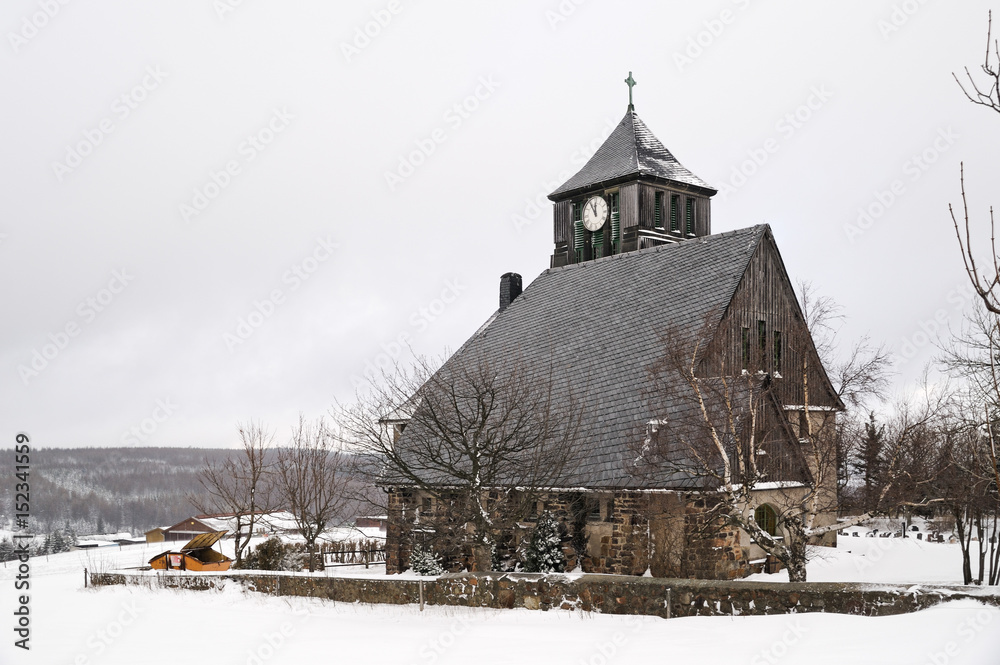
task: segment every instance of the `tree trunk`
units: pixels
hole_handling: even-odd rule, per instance
[[[793,539],[788,548],[789,555],[786,563],[790,582],[807,582],[806,555],[806,545],[804,537],[792,536]]]
[[[966,585],[970,584],[972,579],[970,555],[970,544],[966,537],[966,533],[965,516],[961,510],[955,509],[953,513],[955,517],[955,523],[956,533],[960,544],[963,560],[963,580]],[[968,535],[971,537],[971,531]]]
[[[979,540],[978,545],[978,575],[975,582],[978,586],[982,584],[985,576],[986,542],[987,536],[984,529],[984,520],[981,512],[977,510],[976,517],[976,527]]]
[[[492,570],[492,559],[490,545],[479,543],[472,546],[473,562],[476,572],[486,572]]]

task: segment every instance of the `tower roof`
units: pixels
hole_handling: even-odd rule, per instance
[[[630,179],[640,177],[677,183],[705,190],[712,196],[717,190],[685,168],[655,136],[630,106],[620,123],[580,171],[549,195],[550,200],[558,200],[600,185],[608,186]]]

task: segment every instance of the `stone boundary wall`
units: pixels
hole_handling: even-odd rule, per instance
[[[429,578],[424,582],[424,601],[431,605],[507,608],[582,610],[610,614],[670,616],[719,616],[783,614],[799,612],[826,612],[873,616],[882,616],[917,611],[949,600],[972,599],[1000,607],[1000,589],[991,594],[979,587],[940,587],[831,583],[779,583],[649,578],[606,575],[579,575],[503,573],[461,573]],[[274,595],[303,596],[353,603],[415,604],[420,599],[418,580],[296,576],[270,573],[226,574],[157,574],[100,573],[90,575],[93,586],[121,584],[195,590],[217,589],[234,582],[247,590]]]

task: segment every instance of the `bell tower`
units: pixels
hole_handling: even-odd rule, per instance
[[[683,166],[662,144],[635,113],[632,94],[636,83],[631,72],[625,82],[629,88],[629,103],[626,114],[611,134],[580,171],[548,196],[554,204],[554,233],[555,247],[550,266],[557,267],[711,234],[710,199],[717,191]]]

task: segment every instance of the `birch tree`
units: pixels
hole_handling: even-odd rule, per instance
[[[825,535],[871,519],[908,499],[902,490],[919,482],[910,452],[916,435],[937,421],[946,397],[928,384],[922,401],[898,404],[896,417],[883,433],[884,453],[881,483],[872,499],[872,509],[845,521],[830,520],[839,509],[836,410],[815,400],[818,355],[811,352],[809,331],[804,322],[798,333],[788,335],[789,348],[798,348],[797,361],[777,378],[757,368],[735,369],[727,365],[727,350],[718,348],[714,328],[707,326],[696,334],[666,331],[664,356],[651,368],[651,405],[662,412],[655,431],[643,441],[637,457],[637,468],[644,467],[648,473],[666,472],[688,478],[717,516],[739,526],[766,552],[786,565],[791,581],[806,581],[807,545]],[[856,344],[836,374],[841,380],[833,388],[850,402],[863,404],[865,395],[878,396],[887,364],[883,348]],[[765,490],[776,497],[778,535],[760,526],[755,515],[756,493]],[[777,382],[797,382],[794,392],[803,402],[793,407],[800,415],[797,423],[788,420]],[[704,368],[709,366],[719,369],[707,377]],[[813,326],[830,318],[816,317]],[[803,307],[806,322],[810,310]]]

